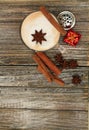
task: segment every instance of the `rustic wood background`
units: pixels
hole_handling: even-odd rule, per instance
[[[0,0],[0,130],[10,129],[13,130],[17,129],[30,130],[88,130],[88,92],[89,62],[89,0],[57,0],[41,1],[19,0]],[[73,12],[76,18],[76,24],[74,29],[82,35],[81,39],[76,47],[76,48],[68,46],[67,44],[63,43],[62,38],[59,41],[62,46],[66,48],[66,52],[63,54],[66,59],[70,58],[77,59],[79,64],[79,68],[72,70],[73,69],[63,71],[60,77],[65,81],[65,85],[66,86],[62,87],[54,83],[48,83],[44,77],[37,71],[35,62],[31,59],[34,52],[26,47],[22,41],[20,35],[20,30],[21,24],[24,18],[29,14],[33,12],[39,10],[40,5],[45,5],[49,10],[51,12],[56,16],[62,11],[67,10]],[[82,82],[80,85],[76,86],[71,83],[71,79],[72,75],[78,73],[82,78]],[[46,52],[49,56],[49,57],[53,59],[54,55],[59,51],[55,48]]]

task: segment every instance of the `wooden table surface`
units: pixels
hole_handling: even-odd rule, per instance
[[[88,90],[89,60],[89,0],[66,0],[42,1],[18,0],[0,0],[0,130],[10,129],[13,130],[17,129],[29,130],[88,130]],[[57,17],[59,13],[65,10],[71,11],[75,15],[76,19],[76,24],[74,29],[82,35],[81,39],[76,47],[72,47],[63,42],[61,37],[59,43],[67,49],[63,55],[67,60],[72,58],[78,60],[79,67],[76,69],[65,69],[60,76],[65,82],[65,86],[62,87],[54,83],[48,83],[42,74],[39,73],[36,68],[37,66],[33,60],[32,61],[32,56],[34,52],[26,47],[24,43],[22,42],[20,34],[20,30],[21,24],[24,18],[29,14],[35,11],[38,11],[40,6],[45,5],[49,10],[51,12]],[[79,85],[73,85],[71,82],[72,75],[78,73],[82,78],[82,83]],[[53,59],[54,55],[59,52],[58,49],[54,48],[46,52],[47,56],[48,54],[51,59]]]

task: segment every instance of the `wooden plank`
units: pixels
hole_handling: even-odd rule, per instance
[[[11,50],[4,49],[6,50],[0,50],[0,65],[35,65],[37,64],[33,61],[32,57],[34,52],[31,50],[26,49],[28,50],[21,50],[21,47],[20,49],[14,50],[13,49]],[[67,48],[69,47],[65,45],[61,46],[64,47],[66,49],[65,53],[63,53],[64,58],[67,59],[76,59],[78,63],[79,66],[89,66],[88,60],[89,62],[87,47],[86,49],[81,47],[80,49],[78,48],[76,48],[76,50],[73,48],[69,49],[71,48]],[[58,52],[59,54],[59,50],[56,49],[52,50],[51,50],[45,53],[51,58],[49,59],[53,60],[56,65],[56,63],[54,57]],[[23,46],[16,45],[18,46],[18,48]],[[13,48],[12,46],[10,49]]]
[[[73,88],[69,89],[71,88],[40,88],[34,87],[36,88],[24,87],[0,87],[0,108],[18,108],[35,109],[42,109],[59,110],[72,110],[70,111],[76,110],[80,110],[87,111],[88,109],[88,93],[88,89]]]
[[[88,102],[88,130],[89,128],[89,100]],[[88,91],[88,98],[89,96],[89,89]]]
[[[37,87],[62,87],[60,86],[55,83],[48,83],[44,76],[38,72],[36,66],[0,66],[0,86],[22,86]],[[88,68],[84,67],[80,67],[82,68],[63,70],[62,74],[60,76],[64,81],[65,82],[65,86],[63,87],[73,87],[73,86],[81,88],[87,88],[88,86]],[[71,82],[72,76],[72,75],[76,74],[76,73],[80,75],[82,79],[83,80],[81,84],[77,86],[72,84]]]
[[[43,4],[42,3],[48,4],[45,2],[49,2],[50,4],[54,3],[55,5],[55,1],[57,5],[58,4],[59,4],[63,6],[66,4],[66,6],[74,6],[72,5],[78,6],[76,5],[84,6],[88,6],[89,2],[88,0],[74,0],[76,1],[68,0],[69,1],[64,0],[60,1],[62,0],[54,0],[56,1],[53,0],[43,0],[45,1],[37,0],[33,0],[35,1],[29,0],[3,0],[5,1],[1,0],[0,1],[0,3],[36,3],[34,4],[38,3],[41,4],[39,3]],[[65,4],[64,5],[64,3],[65,3]]]
[[[34,53],[33,51],[29,49],[23,44],[18,44],[18,45],[16,44],[6,43],[9,44],[5,46],[5,44],[1,44],[0,49],[0,65],[35,65],[35,63],[32,58],[32,56]],[[65,44],[66,45],[62,45],[60,41],[60,44],[58,44],[63,46],[61,47],[64,47],[66,49],[64,53],[63,54],[64,58],[67,59],[77,59],[79,67],[80,66],[89,66],[88,61],[89,61],[88,54],[88,50],[89,50],[87,46],[84,43],[83,46],[79,45],[76,48],[72,47],[69,46]],[[47,55],[55,62],[54,56],[61,51],[57,50],[59,49],[53,48],[55,49],[52,49],[46,52]]]
[[[69,11],[73,12],[76,17],[77,22],[89,22],[89,16],[87,12],[89,11],[88,2],[87,4],[86,2],[87,6],[79,4],[75,6],[75,5],[72,4],[72,6],[66,5],[66,7],[62,1],[63,5],[61,4],[59,3],[61,2],[45,2],[39,1],[41,2],[28,2],[22,3],[24,2],[17,3],[3,4],[5,3],[0,4],[0,11],[1,9],[0,16],[0,22],[4,23],[2,22],[6,23],[6,21],[9,22],[13,22],[13,23],[17,22],[21,22],[21,20],[23,20],[25,16],[26,16],[30,13],[34,12],[35,11],[39,11],[39,7],[43,5],[47,7],[51,13],[52,12],[55,16],[58,16],[59,13],[65,10],[69,10]]]
[[[41,110],[43,111],[36,110],[32,110],[16,109],[0,109],[0,128],[1,130],[4,129],[4,130],[7,129],[24,129],[29,130],[27,129],[34,130],[40,130],[38,129],[43,130],[43,129],[46,130],[59,130],[57,129],[64,130],[87,130],[88,128],[88,120],[87,111],[57,111]]]

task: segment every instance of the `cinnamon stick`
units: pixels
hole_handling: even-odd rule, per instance
[[[58,75],[62,72],[61,71],[49,58],[45,53],[41,52],[36,52],[36,53],[39,57],[49,68],[51,70],[57,75]]]
[[[64,30],[62,26],[58,23],[57,22],[53,17],[46,9],[43,5],[41,8],[40,6],[40,10],[43,14],[49,21],[56,29],[60,32],[63,36],[66,35],[67,31]]]
[[[50,83],[52,81],[52,79],[48,71],[43,69],[39,64],[37,68],[39,72],[40,71],[46,78]]]
[[[62,86],[64,86],[64,81],[59,78],[54,76],[53,80],[55,80],[53,81]]]
[[[58,78],[53,75],[51,73],[49,75],[49,78],[45,70],[40,66],[39,65],[37,69],[49,80],[47,81],[51,82],[53,79],[54,82],[62,86],[64,86],[64,82],[59,78]],[[52,80],[51,78],[50,80],[50,76],[50,75],[51,74]]]
[[[46,66],[39,57],[35,54],[33,57],[34,61],[38,63],[38,70],[43,73],[49,82],[51,82],[53,78],[53,77]]]
[[[34,60],[38,65],[37,69],[44,75],[49,82],[53,81],[62,86],[64,86],[64,82],[60,79],[56,77],[56,76],[51,73],[43,61],[39,58],[37,54],[36,53],[33,57]]]

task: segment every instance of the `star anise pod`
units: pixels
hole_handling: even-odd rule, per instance
[[[71,59],[69,62],[69,68],[73,69],[77,67],[78,67],[78,65],[77,60],[75,60]]]
[[[35,34],[31,34],[33,37],[33,41],[32,39],[33,43],[35,40],[37,44],[38,43],[42,44],[42,41],[48,41],[43,37],[47,34],[45,33],[44,32],[43,34],[42,29],[39,31],[35,30]]]
[[[61,53],[59,53],[54,56],[55,60],[56,64],[57,62],[62,68],[64,60],[63,57]]]
[[[59,64],[62,69],[73,69],[77,67],[78,67],[78,65],[77,60],[72,59],[68,60],[64,59],[61,53],[58,54],[57,53],[55,57],[54,55],[55,61],[55,62]]]
[[[72,79],[72,83],[76,85],[80,84],[81,82],[81,77],[77,74],[72,76],[73,78]]]
[[[65,60],[64,59],[63,68],[64,69],[69,69],[69,61]]]

